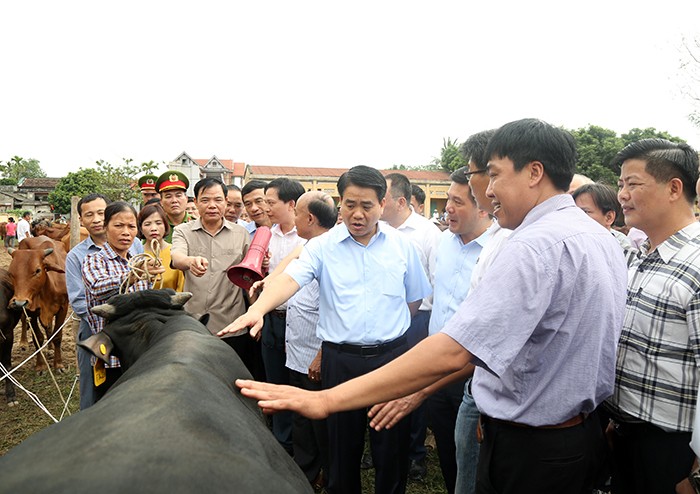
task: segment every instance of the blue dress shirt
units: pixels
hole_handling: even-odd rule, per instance
[[[625,308],[627,271],[622,250],[609,232],[576,207],[571,195],[561,194],[548,199],[531,210],[500,251],[480,283],[465,300],[443,330],[475,356],[477,366],[472,385],[473,395],[480,411],[492,417],[535,426],[558,424],[579,414],[591,412],[612,393],[615,374],[615,356]]]
[[[388,225],[379,224],[377,232],[366,246],[354,240],[344,224],[340,224],[321,236],[311,239],[306,245],[299,259],[294,260],[285,271],[302,287],[315,279],[319,280],[320,291],[318,337],[324,341],[355,344],[376,344],[391,341],[403,335],[411,323],[407,302],[418,301],[431,294],[431,287],[414,246],[409,239]]]
[[[433,306],[429,326],[429,335],[437,334],[457,310],[459,306],[468,295],[470,286],[472,273],[483,247],[489,240],[491,232],[487,229],[483,234],[464,245],[460,236],[454,234],[447,230],[443,233],[437,250],[434,283]]]

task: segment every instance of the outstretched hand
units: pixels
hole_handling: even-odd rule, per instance
[[[249,311],[239,317],[233,322],[215,334],[220,337],[222,337],[229,335],[236,335],[245,332],[249,327],[250,331],[250,336],[254,338],[256,341],[260,339],[262,326],[263,326],[263,317],[256,312]]]
[[[258,401],[258,405],[266,415],[285,410],[294,411],[310,419],[316,420],[326,418],[330,412],[326,398],[325,391],[308,391],[291,386],[277,385],[249,380],[238,379],[235,383],[241,390],[242,395]]]
[[[368,413],[370,419],[370,426],[377,431],[384,429],[389,429],[398,423],[402,419],[421,405],[424,400],[418,393],[415,393],[389,402],[377,404],[373,406]]]

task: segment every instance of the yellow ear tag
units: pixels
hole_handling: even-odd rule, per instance
[[[106,346],[104,344],[100,344],[99,348],[102,355],[105,355],[107,353]]]
[[[98,359],[95,364],[93,369],[94,373],[94,383],[96,387],[102,384],[106,381],[106,372],[105,365],[103,361]]]

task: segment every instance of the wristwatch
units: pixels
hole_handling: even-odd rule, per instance
[[[698,467],[690,473],[688,479],[696,494],[700,494],[700,467]]]

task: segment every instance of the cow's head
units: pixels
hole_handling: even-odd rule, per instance
[[[30,310],[37,310],[35,298],[38,292],[42,290],[47,280],[46,273],[50,271],[65,273],[65,266],[60,264],[55,256],[50,256],[54,252],[54,248],[36,249],[15,249],[9,248],[8,253],[13,257],[8,270],[15,288],[14,295],[9,304],[9,308],[16,309],[25,307]]]
[[[177,293],[170,289],[163,290],[145,290],[112,297],[104,304],[93,307],[90,311],[106,319],[105,329],[101,332],[77,343],[82,347],[107,363],[112,354],[120,358],[124,367],[130,366],[157,339],[181,328],[166,327],[175,317],[184,316],[192,323],[197,324],[184,310],[183,306],[192,296],[190,292]]]

